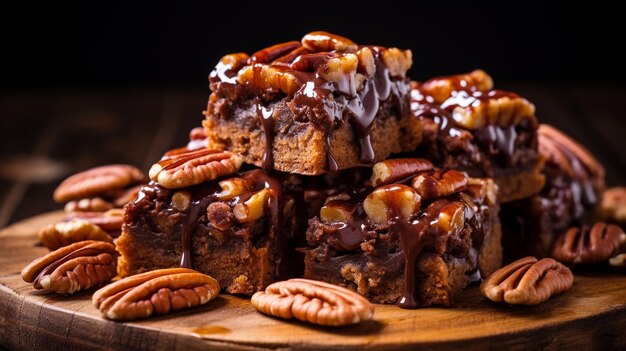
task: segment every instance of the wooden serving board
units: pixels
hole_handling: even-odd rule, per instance
[[[248,298],[224,294],[202,307],[165,316],[129,323],[112,322],[102,318],[90,301],[91,291],[71,296],[62,296],[38,292],[20,278],[20,270],[32,260],[46,253],[46,249],[37,245],[36,231],[42,226],[60,219],[63,214],[55,212],[28,219],[0,231],[0,343],[11,349],[22,350],[56,349],[191,350],[209,349],[216,350],[292,350],[350,349],[389,350],[443,347],[447,349],[535,349],[567,347],[577,349],[626,349],[626,274],[590,272],[576,274],[573,289],[538,306],[532,307],[509,306],[492,303],[481,297],[476,286],[469,288],[456,308],[430,308],[405,311],[393,305],[376,305],[376,320],[358,325],[338,328],[317,327],[295,321],[285,321],[259,314],[250,304]]]

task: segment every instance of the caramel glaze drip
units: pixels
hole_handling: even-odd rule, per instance
[[[462,135],[464,128],[458,125],[452,117],[452,112],[455,108],[460,106],[464,107],[488,104],[490,99],[497,99],[502,97],[517,98],[517,94],[510,92],[494,90],[488,92],[476,90],[474,86],[463,82],[462,76],[448,78],[454,80],[453,85],[457,90],[453,91],[451,97],[441,104],[437,104],[434,98],[426,94],[418,87],[412,92],[412,108],[415,115],[419,118],[429,118],[439,125],[439,137],[453,137]],[[475,137],[490,155],[497,155],[501,158],[505,166],[511,165],[515,150],[515,144],[518,133],[515,125],[504,127],[493,125],[489,125],[475,132]]]
[[[467,197],[463,197],[457,194],[444,198],[434,199],[422,210],[409,219],[404,219],[399,215],[400,202],[390,204],[388,215],[388,230],[391,235],[399,238],[405,261],[404,274],[405,283],[402,297],[397,303],[400,308],[412,309],[420,306],[420,302],[416,296],[417,286],[417,263],[420,256],[425,252],[433,252],[439,255],[446,253],[449,249],[448,244],[451,233],[439,229],[437,223],[440,213],[451,211],[455,207],[450,205],[461,203],[464,209],[465,223],[471,223],[479,229],[474,232],[472,238],[472,246],[477,249],[482,245],[481,211],[474,211],[475,205],[467,202]],[[338,200],[329,202],[327,206],[341,206],[353,215],[348,223],[340,222],[329,223],[326,227],[328,232],[332,235],[337,247],[342,250],[357,250],[364,239],[364,234],[372,228],[362,205],[364,199],[373,189],[362,187],[349,192],[349,200]],[[464,257],[468,254],[467,250],[455,251],[451,253],[458,257]],[[475,279],[477,272],[469,272],[471,280]],[[405,182],[410,185],[410,179]]]
[[[300,88],[290,97],[296,106],[306,106],[317,114],[322,111],[326,118],[316,122],[331,136],[330,131],[341,126],[343,120],[347,120],[351,125],[359,144],[360,162],[364,164],[372,164],[376,158],[372,145],[370,131],[381,102],[393,96],[398,102],[398,116],[403,117],[409,113],[407,103],[404,98],[410,89],[409,85],[405,79],[391,79],[387,68],[381,58],[384,48],[376,46],[368,46],[374,54],[375,68],[375,75],[366,81],[362,89],[357,91],[354,75],[344,74],[338,82],[331,82],[324,78],[322,72],[327,68],[326,64],[332,58],[340,57],[343,53],[333,51],[315,53],[307,49],[297,42],[289,42],[262,50],[252,55],[246,64],[252,65],[258,76],[264,65],[268,64],[275,69],[295,77]],[[271,109],[267,109],[259,99],[256,100],[257,117],[264,131],[266,142],[262,165],[266,170],[273,167],[272,149],[275,132],[275,124]],[[236,70],[230,70],[220,63],[211,75],[209,80],[226,84],[235,84]],[[327,159],[326,169],[332,171],[339,170],[338,164],[329,151],[331,141],[329,137],[325,144]],[[260,91],[258,95],[267,95],[268,91]]]
[[[250,188],[248,192],[232,200],[238,203],[244,202],[254,193],[264,188],[270,190],[266,210],[269,215],[270,223],[277,237],[275,241],[277,245],[276,251],[278,256],[277,269],[277,277],[285,277],[291,273],[286,260],[287,254],[286,239],[282,218],[283,200],[283,191],[281,183],[264,172],[257,169],[239,174],[249,184]],[[208,182],[194,187],[190,192],[192,197],[182,223],[176,226],[174,235],[179,235],[181,239],[182,252],[180,262],[181,267],[193,269],[192,253],[193,245],[192,237],[201,216],[205,214],[208,206],[212,203],[219,200],[217,194],[222,191],[217,182]],[[174,191],[162,187],[152,181],[148,186],[142,188],[133,204],[138,208],[148,206],[147,202],[154,198],[169,199]]]

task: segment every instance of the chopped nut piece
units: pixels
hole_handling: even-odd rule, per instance
[[[207,208],[207,218],[210,224],[217,229],[223,231],[228,230],[232,225],[232,221],[234,216],[231,207],[225,203],[221,202],[215,202],[210,204]]]
[[[411,50],[402,50],[395,48],[390,48],[383,51],[382,54],[382,59],[389,71],[389,75],[393,77],[398,77],[405,78],[407,71],[411,68],[412,64],[412,54]]]
[[[262,313],[286,319],[295,318],[307,322],[320,325],[335,326],[354,324],[372,319],[374,314],[374,307],[367,299],[352,291],[342,287],[318,281],[305,279],[292,279],[272,284],[265,289],[254,294],[251,300],[253,306]]]
[[[293,95],[301,86],[297,78],[292,74],[273,67],[264,65],[260,66],[252,65],[254,66],[246,66],[240,70],[237,77],[237,81],[242,84],[248,84],[254,86],[263,91],[281,91],[289,95]]]
[[[466,187],[468,182],[468,178],[466,174],[453,170],[449,170],[445,171],[435,171],[422,173],[415,177],[412,182],[412,186],[423,199],[432,199],[441,197],[445,197],[464,190]]]
[[[232,199],[244,193],[250,189],[250,184],[248,180],[243,178],[232,178],[230,179],[223,180],[218,183],[222,190],[217,196],[220,200],[227,201]]]
[[[236,219],[241,223],[246,223],[258,220],[260,218],[264,215],[265,209],[270,193],[270,189],[263,189],[253,195],[246,201],[242,203],[237,204],[233,209],[233,213]]]
[[[349,222],[352,217],[353,208],[345,203],[338,201],[334,201],[327,204],[321,208],[320,213],[320,219],[325,222]]]
[[[615,222],[623,225],[626,224],[626,187],[615,187],[609,189],[605,191],[602,197],[601,208],[601,212],[605,220]]]
[[[415,174],[426,171],[429,171],[433,169],[433,164],[425,159],[415,158],[400,158],[396,159],[390,159],[376,163],[373,167],[371,179],[372,186],[378,186],[393,183],[407,178]]]
[[[363,74],[368,77],[373,77],[375,73],[376,69],[376,65],[374,57],[372,51],[369,47],[363,47],[357,51],[358,61],[358,72]]]
[[[421,202],[421,198],[413,188],[400,184],[391,184],[376,188],[372,193],[367,196],[363,203],[363,207],[370,221],[377,224],[386,224],[391,217],[409,218],[416,213],[420,206]]]
[[[175,192],[172,196],[171,203],[173,208],[179,211],[183,212],[187,210],[189,206],[191,198],[191,194],[187,191],[177,191],[179,192]]]

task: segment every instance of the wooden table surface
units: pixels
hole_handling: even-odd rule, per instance
[[[94,166],[112,163],[124,163],[136,165],[145,171],[168,149],[186,144],[189,129],[200,125],[202,118],[201,111],[205,108],[209,90],[190,91],[154,89],[148,90],[97,91],[71,90],[52,92],[0,92],[0,228],[17,221],[60,208],[52,199],[52,193],[57,184],[68,175]],[[539,121],[552,124],[572,135],[590,149],[606,167],[608,185],[626,184],[626,155],[624,143],[626,139],[626,85],[611,86],[594,84],[550,85],[526,84],[505,84],[497,87],[515,91],[536,104]]]

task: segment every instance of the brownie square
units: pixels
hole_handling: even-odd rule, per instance
[[[467,74],[434,78],[422,83],[413,82],[411,107],[416,117],[423,123],[424,129],[423,141],[415,155],[429,159],[437,166],[465,171],[472,177],[492,177],[499,187],[499,201],[504,203],[528,197],[538,193],[542,189],[545,179],[541,172],[542,159],[538,151],[537,132],[538,123],[536,118],[534,105],[522,97],[514,93],[493,89],[493,79],[483,71],[477,70]]]
[[[375,166],[371,182],[353,185],[352,189],[335,193],[327,198],[318,215],[309,221],[309,227],[306,233],[307,245],[305,249],[305,278],[321,280],[347,287],[378,303],[397,303],[400,307],[409,308],[433,305],[450,305],[470,282],[492,273],[501,263],[501,232],[498,214],[497,187],[491,179],[471,178],[460,172],[431,170],[402,173],[400,179],[382,183],[376,180],[378,171]],[[405,159],[410,163],[416,160]]]
[[[245,162],[264,168],[306,175],[317,175],[383,160],[393,153],[414,150],[422,137],[420,121],[412,117],[409,106],[410,83],[405,74],[412,64],[411,51],[377,46],[360,46],[345,38],[325,32],[313,32],[304,36],[301,42],[294,41],[275,45],[259,51],[250,56],[242,53],[227,55],[218,64],[209,77],[211,92],[203,124],[207,135],[209,148],[230,150],[241,155]]]
[[[250,295],[277,280],[301,275],[302,257],[295,252],[298,221],[296,217],[294,191],[288,191],[290,178],[284,175],[274,176],[257,169],[213,181],[178,189],[167,189],[152,181],[140,190],[137,200],[125,206],[125,221],[120,238],[115,242],[121,255],[117,270],[122,277],[156,269],[182,266],[195,269],[216,278],[224,290],[230,293]]]

